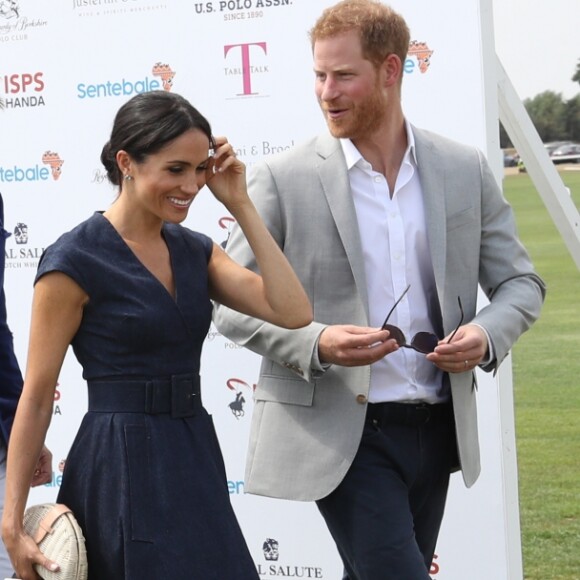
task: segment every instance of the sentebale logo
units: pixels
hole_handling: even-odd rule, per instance
[[[52,176],[54,180],[58,180],[60,178],[62,170],[62,166],[64,162],[60,157],[58,153],[51,151],[46,151],[42,157],[42,162],[50,167]]]
[[[431,62],[431,57],[434,51],[430,49],[426,42],[413,40],[409,44],[408,56],[413,57],[416,59],[419,69],[422,74],[426,73],[430,66]],[[407,59],[405,63],[405,72],[412,72],[415,66],[413,59]]]
[[[151,72],[152,76],[146,76],[140,79],[129,79],[123,78],[116,80],[108,80],[98,83],[81,83],[77,84],[77,97],[80,99],[93,99],[120,96],[126,97],[163,88],[165,91],[170,91],[173,85],[173,80],[176,74],[169,64],[158,62],[153,65]]]
[[[153,76],[160,77],[162,81],[163,89],[166,91],[171,91],[173,84],[173,79],[176,73],[172,69],[170,65],[158,62],[152,67],[152,72]]]

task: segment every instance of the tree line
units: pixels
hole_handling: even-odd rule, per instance
[[[540,137],[544,143],[555,141],[572,141],[580,144],[580,93],[568,100],[563,99],[562,94],[547,90],[531,98],[525,99],[523,103]],[[502,148],[509,148],[513,146],[506,132],[500,122],[500,144]],[[580,58],[571,81],[580,83]]]

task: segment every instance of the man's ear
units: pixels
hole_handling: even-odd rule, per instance
[[[400,84],[402,73],[403,75],[403,65],[399,57],[395,54],[391,52],[385,59],[381,65],[380,68],[384,85],[385,88]]]

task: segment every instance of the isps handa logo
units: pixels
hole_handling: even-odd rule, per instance
[[[33,247],[29,245],[29,226],[24,222],[17,222],[13,229],[13,236],[7,240],[7,244],[5,250],[5,269],[37,269],[39,260],[44,251],[44,247]],[[61,414],[59,405],[56,403],[60,398],[60,392],[57,385],[55,393],[55,405],[53,411],[53,415]]]
[[[0,86],[4,95],[2,98],[3,108],[7,109],[18,109],[44,106],[45,104],[43,93],[45,89],[45,82],[43,76],[43,72],[35,71],[37,72],[11,73],[0,76]]]
[[[271,538],[266,538],[262,545],[262,551],[265,562],[257,564],[257,570],[261,579],[268,580],[278,578],[324,579],[324,576],[322,567],[316,566],[309,566],[290,564],[286,564],[281,556],[280,546],[278,540]]]
[[[17,183],[40,182],[52,180],[56,181],[61,177],[64,161],[56,151],[46,150],[42,156],[40,162],[35,164],[24,167],[17,165],[6,167],[0,165],[0,183]]]
[[[77,83],[77,97],[80,99],[94,99],[120,96],[127,97],[146,92],[163,89],[167,91],[171,91],[176,73],[168,63],[157,62],[152,67],[151,72],[151,76],[146,75],[138,79],[132,79],[122,78],[114,80],[108,80],[97,83]]]

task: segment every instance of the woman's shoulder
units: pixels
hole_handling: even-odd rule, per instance
[[[95,212],[92,216],[80,223],[70,230],[62,234],[51,244],[46,248],[53,251],[66,249],[71,251],[78,250],[83,250],[86,244],[90,244],[96,240],[101,238],[104,218],[100,213]]]
[[[208,236],[202,233],[190,229],[179,224],[165,224],[164,229],[166,234],[184,240],[189,249],[197,252],[201,251],[205,254],[206,258],[210,257],[213,246],[213,240]]]
[[[54,271],[63,272],[78,281],[94,270],[95,263],[103,260],[99,255],[98,247],[102,247],[105,229],[103,224],[106,220],[101,214],[95,213],[89,218],[79,224],[69,231],[61,235],[44,250],[38,265],[36,281],[44,274]],[[81,275],[82,271],[86,274]]]

